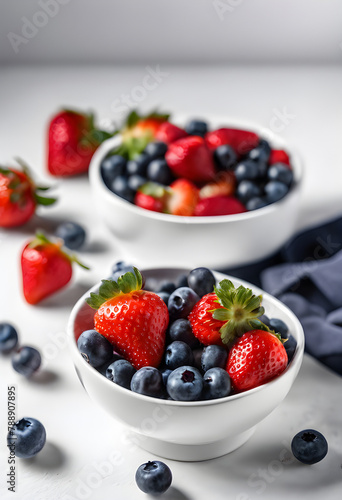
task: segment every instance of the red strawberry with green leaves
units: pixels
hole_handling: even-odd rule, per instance
[[[141,115],[134,109],[127,117],[122,128],[115,133],[120,133],[122,140],[121,145],[117,148],[116,153],[121,155],[128,159],[133,159],[142,152],[143,152],[148,143],[157,139],[158,130],[167,122],[170,115],[166,113],[165,114],[161,114],[156,111],[150,113],[146,115]]]
[[[233,147],[233,148],[238,155],[243,155],[247,153],[258,145],[259,141],[259,136],[253,132],[247,130],[231,128],[222,128],[207,133],[205,136],[205,141],[207,145],[211,150],[215,150],[219,146],[227,144]]]
[[[113,135],[96,128],[94,124],[94,115],[72,110],[62,110],[50,120],[48,132],[48,158],[47,162],[48,170],[52,175],[62,177],[75,175],[87,172],[92,156],[100,144]]]
[[[170,122],[163,122],[160,126],[156,133],[155,138],[158,142],[159,141],[163,142],[167,144],[171,144],[177,140],[188,136],[187,132],[183,129],[178,127]]]
[[[134,274],[129,272],[120,277],[117,282],[110,280],[103,280],[98,294],[92,293],[86,302],[96,310],[94,321],[95,329],[112,343],[115,350],[131,363],[137,369],[146,366],[158,367],[163,357],[165,342],[165,334],[169,320],[168,310],[163,300],[153,292],[142,290],[142,278],[140,272],[134,267]]]
[[[268,327],[261,322],[258,318],[264,313],[264,309],[261,305],[262,297],[254,295],[251,289],[240,286],[237,289],[230,280],[224,279],[214,288],[214,292],[206,295],[195,305],[189,316],[189,320],[194,334],[204,345],[216,344],[230,346],[237,337],[241,337],[246,332],[258,328],[270,331]]]
[[[200,199],[195,208],[193,215],[198,216],[212,216],[229,215],[241,213],[246,212],[246,208],[236,197],[232,196],[214,196],[212,197],[204,198]]]
[[[269,164],[272,165],[276,163],[282,163],[287,165],[290,166],[290,159],[288,154],[283,150],[271,150],[270,156],[269,159]]]
[[[203,183],[212,181],[215,176],[215,168],[212,154],[206,145],[203,138],[196,136],[189,136],[178,140],[170,144],[166,153],[165,158],[168,165],[176,177],[181,177],[196,183]]]
[[[194,212],[199,196],[199,189],[192,182],[188,180],[183,178],[179,178],[174,181],[169,187],[169,195],[167,199],[167,211],[173,215],[184,216],[192,216]]]
[[[248,390],[259,386],[272,380],[281,374],[285,369],[288,363],[288,359],[286,351],[278,335],[262,330],[252,330],[243,334],[234,344],[231,348],[229,354],[226,369],[230,376],[234,390],[239,392]]]
[[[56,202],[56,198],[42,196],[42,192],[47,191],[49,187],[37,186],[32,179],[31,175],[27,166],[20,159],[18,162],[21,166],[21,170],[10,167],[0,167],[0,227],[6,228],[20,226],[26,223],[34,214],[38,205],[43,205],[47,206]]]
[[[53,294],[65,286],[70,280],[72,276],[72,263],[75,262],[85,269],[89,269],[79,262],[74,254],[71,256],[62,250],[62,241],[52,242],[42,233],[37,233],[35,239],[28,243],[24,248],[21,255],[21,263],[23,290],[24,296],[28,304],[36,304],[45,298]]]

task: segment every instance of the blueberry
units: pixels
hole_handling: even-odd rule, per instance
[[[7,323],[0,323],[0,352],[8,352],[12,350],[17,345],[18,341],[18,334],[16,330],[11,324]]]
[[[188,285],[191,289],[195,291],[198,296],[201,297],[212,292],[213,292],[215,284],[216,284],[216,280],[212,272],[208,268],[202,267],[193,269],[188,276]]]
[[[236,194],[240,201],[245,204],[246,203],[251,199],[256,197],[260,197],[262,193],[261,188],[254,182],[250,180],[242,180],[238,185],[236,190]]]
[[[65,222],[67,223],[60,224],[55,231],[55,235],[63,240],[66,247],[73,250],[76,250],[82,247],[85,241],[86,237],[86,233],[84,228],[80,225],[76,223],[72,222]]]
[[[270,325],[270,320],[268,316],[264,314],[260,316],[259,315],[258,319],[267,326],[269,327]]]
[[[204,399],[211,399],[222,398],[228,396],[231,390],[231,383],[229,375],[225,369],[218,367],[213,367],[206,371],[203,377],[203,393],[202,395]]]
[[[168,281],[164,281],[162,282],[161,282],[158,288],[157,292],[165,292],[169,294],[173,293],[176,289],[176,285],[172,282]]]
[[[285,322],[280,319],[276,318],[271,318],[269,321],[269,327],[277,333],[279,333],[283,339],[288,337],[288,327]]]
[[[259,174],[258,165],[257,163],[251,160],[247,159],[237,165],[234,171],[235,172],[235,176],[238,182],[239,182],[246,179],[252,180],[257,178]]]
[[[164,368],[160,370],[162,375],[164,385],[166,388],[168,378],[172,370],[168,368]]]
[[[100,366],[111,359],[113,355],[113,347],[111,343],[102,335],[95,330],[85,330],[80,336],[77,341],[77,346],[83,358],[92,366],[96,368]]]
[[[170,325],[169,330],[169,337],[171,341],[181,341],[186,343],[192,348],[196,347],[198,343],[197,339],[193,334],[190,322],[184,318],[180,318],[175,321]]]
[[[164,185],[168,185],[172,183],[173,179],[173,175],[168,165],[167,164],[165,159],[161,158],[158,158],[153,160],[148,164],[147,169],[147,176],[150,181]]]
[[[7,445],[10,450],[14,452],[15,456],[22,458],[28,458],[32,457],[42,450],[46,441],[46,432],[44,427],[41,422],[33,418],[25,417],[15,423],[8,432],[7,439]]]
[[[293,180],[293,173],[291,169],[286,165],[281,163],[276,163],[271,166],[268,170],[268,178],[271,180],[282,182],[288,186],[290,186]]]
[[[295,339],[292,335],[290,335],[283,345],[286,351],[288,357],[288,361],[289,363],[292,359],[294,355],[296,349],[297,343]]]
[[[246,209],[249,211],[251,211],[262,208],[268,205],[268,204],[264,198],[260,197],[256,196],[258,197],[254,197],[247,201],[246,205]]]
[[[254,161],[267,163],[269,159],[271,151],[271,147],[267,141],[262,139],[257,146],[248,153],[248,158]]]
[[[169,293],[165,292],[161,291],[163,292],[156,292],[156,293],[164,302],[168,307],[168,303],[170,295]]]
[[[203,371],[205,372],[212,368],[216,367],[225,368],[227,361],[228,355],[227,351],[223,346],[215,345],[209,345],[203,349],[201,360],[201,366]]]
[[[118,261],[113,265],[112,270],[113,273],[117,271],[122,269],[127,266],[127,263],[124,261]]]
[[[185,128],[186,132],[190,135],[195,135],[203,137],[208,131],[208,125],[205,121],[199,120],[194,120],[196,119],[192,120],[187,124]]]
[[[218,168],[221,170],[231,170],[235,164],[237,160],[237,155],[234,149],[229,145],[223,145],[215,149],[214,155],[214,159]]]
[[[142,153],[133,160],[128,160],[126,168],[128,176],[129,175],[137,175],[146,176],[146,174],[147,166],[150,160],[150,158],[147,154],[143,153]]]
[[[173,400],[180,401],[194,401],[199,399],[201,395],[203,387],[203,381],[200,371],[191,366],[182,366],[172,371],[168,378],[167,385],[167,391]]]
[[[146,147],[144,151],[144,153],[148,155],[150,159],[154,159],[156,158],[163,157],[167,151],[168,147],[166,143],[159,141],[155,141],[157,142],[150,142]]]
[[[141,368],[134,374],[132,378],[130,387],[132,391],[141,394],[153,397],[159,398],[163,398],[165,394],[165,391],[162,374],[157,368],[147,366]]]
[[[266,178],[268,170],[268,164],[267,162],[259,161],[258,164],[258,178],[263,180]]]
[[[126,176],[120,175],[122,176],[117,176],[113,181],[109,187],[113,193],[129,202],[133,202],[135,194],[135,191],[128,187],[128,179]]]
[[[109,188],[113,181],[117,176],[124,175],[125,171],[126,164],[126,160],[122,156],[118,155],[111,155],[104,159],[101,164],[101,174],[104,181]]]
[[[147,179],[140,175],[136,174],[130,176],[127,181],[128,188],[134,191],[137,191],[141,186],[147,182]]]
[[[187,287],[182,287],[175,290],[171,295],[169,299],[168,306],[169,313],[171,322],[181,318],[187,318],[194,306],[200,299],[200,298],[191,288]]]
[[[107,368],[116,361],[122,359],[123,359],[121,355],[114,353],[113,353],[112,357],[108,362],[108,360],[103,364],[98,367],[96,367],[97,371],[101,373],[104,376],[106,376]]]
[[[176,288],[187,287],[188,285],[188,278],[186,274],[183,274],[179,276],[176,282]]]
[[[37,371],[41,364],[41,356],[38,350],[32,347],[28,346],[23,346],[12,356],[12,365],[15,371],[29,378],[36,371]]]
[[[296,458],[303,463],[311,465],[320,461],[325,457],[328,451],[328,444],[324,436],[318,431],[311,429],[306,429],[296,434],[292,440],[291,445],[292,452],[295,457]]]
[[[131,380],[133,376],[136,372],[136,370],[129,361],[124,359],[120,359],[115,361],[107,367],[106,374],[106,378],[123,387],[127,389],[130,389]]]
[[[269,203],[273,203],[280,200],[281,199],[286,195],[289,189],[284,183],[277,181],[269,181],[265,186],[266,199]]]
[[[167,491],[171,484],[172,480],[172,474],[170,468],[164,463],[160,461],[149,461],[143,464],[138,468],[136,472],[135,479],[137,485],[142,492],[153,495],[158,495],[162,494]]]
[[[199,348],[195,348],[193,351],[193,360],[194,358],[193,366],[199,370],[201,372],[203,372],[201,362],[201,360],[203,352],[203,348],[201,347]]]
[[[188,365],[193,365],[193,356],[192,351],[189,345],[184,342],[180,341],[175,341],[166,347],[164,360],[165,362],[165,366],[170,369],[173,370],[181,366]]]

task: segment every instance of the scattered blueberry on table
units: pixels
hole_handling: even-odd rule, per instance
[[[13,450],[15,455],[20,458],[31,458],[41,451],[45,444],[46,440],[46,433],[45,428],[41,422],[36,419],[29,417],[25,417],[15,423],[9,431],[7,437],[7,445],[11,451]]]
[[[312,429],[305,429],[296,434],[292,440],[291,445],[292,452],[295,457],[301,462],[305,464],[311,465],[316,463],[320,461],[327,455],[328,449],[328,444],[326,438],[319,431]]]
[[[160,461],[154,460],[140,465],[136,472],[135,479],[137,486],[145,493],[152,495],[160,495],[166,492],[170,486],[172,482],[172,474],[170,469],[165,463]]]

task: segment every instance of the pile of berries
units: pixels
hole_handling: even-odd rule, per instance
[[[111,191],[120,197],[142,208],[158,212],[184,216],[210,216],[236,214],[261,208],[278,201],[286,195],[294,184],[294,178],[289,156],[285,151],[272,149],[268,142],[251,131],[231,128],[222,128],[210,131],[206,122],[192,119],[183,130],[168,121],[156,121],[154,129],[148,136],[149,141],[141,151],[135,147],[133,155],[123,135],[123,145],[110,153],[101,163],[101,174],[104,182]]]
[[[86,302],[96,310],[94,317],[94,329],[84,331],[77,340],[78,348],[85,360],[113,382],[135,392],[152,397],[182,401],[206,400],[220,398],[256,387],[273,379],[282,373],[293,356],[297,342],[288,332],[288,327],[282,320],[265,316],[261,296],[255,296],[251,290],[242,286],[236,288],[230,280],[224,279],[218,285],[212,272],[206,268],[196,268],[187,275],[180,276],[177,283],[161,282],[152,292],[153,284],[147,282],[143,291],[143,277],[137,269],[119,262],[113,271],[114,279],[103,280],[98,293],[92,293]]]

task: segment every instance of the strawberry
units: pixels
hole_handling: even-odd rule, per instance
[[[200,199],[195,208],[193,215],[198,216],[209,216],[228,215],[242,213],[246,211],[246,209],[242,203],[238,199],[233,196],[214,196],[211,197]]]
[[[283,150],[271,150],[270,156],[269,159],[269,164],[272,165],[279,162],[290,166],[290,159],[288,154]]]
[[[192,216],[194,212],[199,196],[199,190],[193,183],[188,180],[183,178],[179,178],[173,182],[170,186],[170,194],[167,200],[167,211],[173,215],[188,216]]]
[[[21,262],[23,289],[25,299],[30,304],[35,304],[52,294],[66,285],[70,280],[72,276],[72,262],[76,262],[84,268],[89,269],[79,262],[75,256],[70,256],[62,250],[62,241],[54,243],[47,239],[45,235],[41,233],[37,233],[35,239],[28,243],[24,248],[21,255]]]
[[[229,171],[228,172],[221,171],[217,175],[213,182],[207,184],[202,187],[200,191],[200,198],[208,198],[218,196],[229,196],[234,194],[236,181],[234,173]]]
[[[208,147],[213,150],[222,145],[227,144],[231,145],[234,149],[239,155],[243,155],[247,153],[258,145],[259,141],[258,135],[253,132],[245,130],[240,129],[226,128],[222,128],[217,130],[209,132],[205,136],[205,141]]]
[[[34,214],[38,205],[50,205],[54,203],[56,199],[41,196],[40,191],[45,191],[50,188],[40,186],[36,186],[32,179],[27,166],[20,160],[18,160],[23,170],[9,167],[0,167],[0,227],[13,227],[25,224]]]
[[[163,212],[166,210],[167,198],[169,195],[169,190],[164,186],[154,182],[150,181],[140,186],[136,193],[134,200],[134,204],[144,209],[159,212]]]
[[[239,392],[248,390],[259,386],[270,381],[282,373],[285,369],[288,363],[288,359],[286,351],[282,343],[277,336],[272,333],[261,330],[251,330],[244,334],[233,345],[229,353],[226,369],[230,376],[234,389]]]
[[[96,330],[107,338],[113,345],[115,350],[131,363],[137,369],[146,366],[158,367],[162,360],[164,351],[165,335],[169,320],[168,310],[163,300],[153,292],[142,290],[142,278],[140,272],[134,267],[134,274],[129,272],[120,277],[117,282],[110,280],[103,280],[99,290],[99,294],[92,293],[86,302],[95,309],[94,324]]]
[[[71,110],[63,110],[54,116],[50,122],[48,132],[48,169],[50,173],[55,176],[70,176],[85,173],[88,169],[90,161],[95,151],[102,142],[112,135],[102,130],[96,129],[94,125],[94,116]]]
[[[215,344],[230,346],[236,338],[241,336],[246,332],[253,329],[258,328],[270,331],[258,318],[264,313],[264,308],[261,306],[262,296],[255,296],[251,290],[242,286],[235,288],[232,282],[228,279],[224,279],[215,287],[213,292],[202,297],[200,301],[196,303],[188,318],[191,324],[192,330],[195,336],[205,345]]]
[[[202,183],[212,181],[215,175],[215,169],[212,156],[202,137],[196,136],[189,136],[178,140],[170,144],[165,156],[166,162],[176,177],[181,177],[190,180],[190,181]]]
[[[184,130],[169,122],[163,122],[160,126],[156,133],[155,138],[156,140],[161,141],[167,144],[171,144],[177,140],[188,136],[187,132]]]
[[[137,191],[134,199],[134,203],[135,205],[150,211],[161,212],[163,211],[163,204],[161,200],[162,199],[155,198],[150,195],[146,194],[142,193],[144,192]]]

